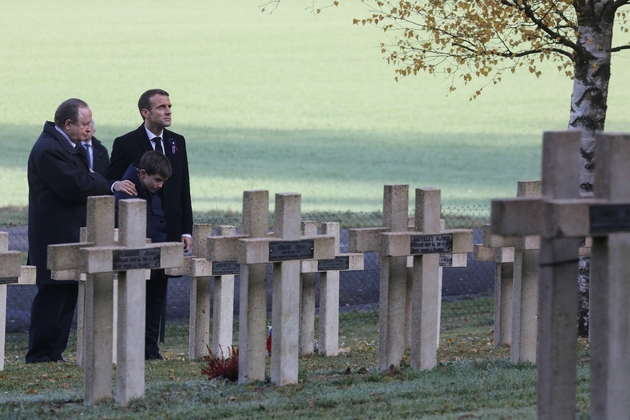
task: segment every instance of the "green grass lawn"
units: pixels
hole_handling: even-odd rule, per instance
[[[571,82],[549,67],[538,80],[525,71],[507,76],[498,86],[488,87],[477,101],[467,100],[478,86],[461,87],[447,97],[448,80],[424,75],[395,83],[393,69],[384,62],[378,49],[383,34],[377,29],[350,25],[353,18],[365,15],[360,1],[347,1],[314,17],[303,9],[311,4],[307,1],[283,2],[273,14],[259,12],[260,1],[218,2],[112,1],[82,5],[66,0],[55,2],[32,0],[4,4],[0,20],[3,99],[0,103],[0,181],[3,185],[0,206],[27,205],[26,161],[31,146],[60,101],[76,95],[91,104],[98,126],[97,135],[109,147],[115,137],[135,128],[141,122],[136,106],[138,96],[146,89],[159,86],[171,93],[174,109],[174,129],[188,139],[194,211],[239,211],[244,189],[268,189],[272,194],[289,190],[302,193],[304,210],[373,211],[381,208],[383,184],[402,183],[417,187],[439,187],[446,205],[487,204],[490,198],[515,195],[517,180],[539,178],[541,132],[567,128]],[[623,55],[614,61],[607,128],[627,131],[624,102],[630,87],[622,83],[628,71]]]
[[[444,323],[438,353],[438,366],[430,371],[415,371],[409,368],[406,357],[400,372],[378,372],[377,322],[351,322],[348,318],[340,334],[342,352],[336,358],[315,355],[301,357],[299,361],[299,381],[296,385],[277,387],[267,381],[244,385],[235,384],[219,379],[209,381],[200,371],[208,364],[202,360],[187,361],[187,336],[179,331],[166,331],[169,338],[162,347],[166,360],[146,363],[146,397],[119,408],[112,400],[88,408],[83,405],[83,371],[71,363],[26,365],[12,353],[0,377],[0,417],[9,419],[54,418],[66,419],[81,418],[87,419],[120,418],[138,419],[207,418],[403,418],[448,419],[474,418],[491,419],[534,419],[536,411],[536,367],[528,364],[513,365],[509,361],[509,348],[493,346],[491,325],[487,323]],[[578,388],[577,405],[579,418],[588,418],[589,368],[589,346],[585,339],[580,339],[578,346]],[[349,314],[345,317],[356,317],[362,321],[364,314]],[[74,354],[68,353],[67,360],[73,360]]]
[[[88,2],[28,0],[4,3],[0,16],[2,100],[0,104],[0,206],[11,221],[22,216],[19,207],[27,204],[26,162],[31,146],[61,101],[76,96],[90,103],[98,129],[96,135],[110,148],[114,138],[136,128],[141,122],[135,103],[144,90],[160,86],[170,92],[174,108],[173,130],[187,136],[195,213],[238,213],[243,190],[266,189],[275,192],[296,191],[303,195],[303,211],[380,211],[384,184],[401,183],[417,187],[439,187],[446,206],[486,205],[492,197],[515,196],[517,180],[539,178],[541,132],[567,128],[572,83],[548,66],[538,80],[525,71],[507,76],[498,86],[488,87],[477,101],[467,100],[479,86],[462,86],[447,97],[448,80],[423,75],[395,83],[393,71],[379,54],[382,31],[351,25],[352,18],[366,15],[360,1],[345,1],[315,18],[304,10],[310,1],[284,1],[272,15],[258,11],[259,0],[213,2],[198,0],[174,2],[155,0]],[[122,408],[108,402],[95,408],[82,406],[82,370],[70,364],[28,366],[12,359],[0,376],[0,418],[93,418],[316,417],[351,418],[416,417],[454,419],[473,414],[478,418],[535,418],[535,368],[507,363],[507,350],[493,348],[488,324],[445,331],[439,357],[440,365],[431,372],[413,372],[406,366],[401,373],[386,374],[375,371],[377,350],[372,339],[357,340],[345,330],[348,352],[338,358],[308,357],[300,359],[300,384],[279,389],[265,382],[248,386],[206,381],[200,374],[201,362],[184,360],[184,343],[174,343],[165,362],[147,364],[147,397]],[[607,130],[628,131],[625,101],[630,91],[626,53],[613,59]],[[588,348],[582,342],[577,404],[582,417],[588,414]],[[375,331],[361,331],[361,337],[376,336]]]

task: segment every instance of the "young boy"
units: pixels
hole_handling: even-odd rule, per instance
[[[147,151],[142,157],[138,165],[132,163],[126,171],[122,179],[132,181],[135,185],[138,196],[132,196],[120,191],[115,193],[116,203],[116,216],[118,216],[118,203],[120,199],[137,198],[146,200],[147,208],[147,236],[154,243],[167,241],[166,220],[159,191],[165,182],[172,174],[172,169],[169,161],[162,153],[154,151]],[[157,343],[159,331],[159,316],[161,312],[163,296],[160,291],[166,287],[167,278],[163,269],[151,270],[151,279],[147,282],[146,305],[145,360],[162,359]],[[157,314],[157,322],[153,322],[155,317],[150,314]]]

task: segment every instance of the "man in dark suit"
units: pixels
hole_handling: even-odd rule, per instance
[[[105,195],[110,194],[110,183],[102,176],[90,170],[85,149],[79,143],[89,137],[92,112],[84,101],[72,98],[65,101],[56,109],[54,122],[46,122],[42,133],[32,148],[28,161],[29,208],[28,217],[29,263],[36,266],[37,293],[32,303],[28,353],[25,358],[27,363],[54,361],[63,361],[62,354],[66,347],[78,294],[78,285],[76,281],[56,281],[51,279],[51,272],[47,268],[47,247],[51,244],[79,242],[81,226],[86,226],[87,196]]]
[[[106,147],[93,135],[96,131],[95,121],[92,119],[91,126],[91,131],[90,138],[81,142],[88,152],[90,167],[93,171],[105,176],[109,163],[109,156]]]
[[[131,163],[138,163],[145,152],[155,150],[164,153],[172,166],[172,175],[164,184],[160,192],[166,219],[167,241],[182,241],[184,253],[190,250],[192,243],[191,237],[193,221],[191,202],[188,164],[185,140],[182,136],[166,129],[171,125],[171,104],[168,92],[160,89],[151,89],[142,94],[138,102],[138,108],[144,122],[139,128],[114,140],[110,163],[105,177],[112,183],[112,190],[121,191],[128,195],[136,195],[135,187],[120,182],[125,172]],[[162,303],[165,297],[167,288],[167,280],[163,270],[152,270],[151,279],[147,283],[145,359],[162,359],[157,343],[158,339]]]

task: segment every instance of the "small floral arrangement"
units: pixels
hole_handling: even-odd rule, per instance
[[[233,382],[238,381],[238,348],[231,347],[230,346],[226,356],[221,347],[219,355],[214,355],[211,349],[207,346],[209,355],[203,357],[208,362],[208,366],[202,369],[202,374],[208,375],[208,380],[212,380],[216,378],[225,378]]]

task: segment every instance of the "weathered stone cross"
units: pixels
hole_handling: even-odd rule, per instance
[[[6,327],[7,285],[36,284],[35,278],[36,270],[35,266],[21,266],[21,255],[19,251],[8,251],[9,241],[9,234],[6,232],[0,232],[0,371],[4,370]]]
[[[538,419],[575,419],[576,389],[577,290],[579,247],[584,236],[593,236],[590,291],[591,341],[591,418],[606,419],[627,418],[630,413],[630,363],[627,356],[630,349],[630,319],[627,313],[627,305],[630,298],[630,283],[627,279],[629,273],[630,229],[630,189],[628,163],[630,159],[630,136],[619,134],[599,134],[596,141],[595,154],[596,158],[594,198],[580,198],[579,181],[580,132],[550,132],[543,134],[542,197],[492,201],[491,225],[493,233],[510,236],[541,234],[538,345]]]
[[[538,328],[538,418],[575,418],[575,396],[577,321],[577,270],[579,239],[568,239],[559,235],[544,235],[540,238]],[[575,200],[580,198],[579,185],[579,132],[546,132],[543,139],[542,197],[527,197],[492,201],[491,224],[492,233],[508,236],[540,235],[544,229],[543,202],[555,199]],[[553,218],[547,221],[553,223]]]
[[[408,185],[386,185],[384,193],[383,227],[349,230],[349,251],[354,252],[378,252],[381,262],[381,277],[379,311],[379,369],[385,370],[391,367],[399,368],[408,341],[411,348],[410,364],[416,369],[430,369],[436,365],[441,296],[440,279],[440,254],[461,254],[473,251],[473,232],[467,229],[451,230],[442,230],[440,219],[440,190],[429,188],[416,190],[415,231],[408,231]],[[413,275],[409,282],[407,276],[407,258],[413,256]]]
[[[50,245],[48,249],[48,268],[55,271],[72,270],[86,274],[85,296],[84,371],[84,401],[87,406],[112,397],[112,388],[113,290],[113,274],[118,272],[118,308],[116,388],[116,401],[123,405],[133,399],[142,397],[144,393],[144,348],[146,269],[176,267],[184,264],[181,243],[146,244],[146,201],[137,199],[119,201],[119,246],[114,245],[114,230],[115,200],[113,196],[88,197],[87,218],[88,243]]]
[[[336,356],[339,351],[339,289],[340,271],[364,270],[364,253],[339,253],[333,260],[304,260],[301,264],[301,292],[300,325],[300,355],[312,354],[314,347],[314,330],[317,273],[320,273],[319,333],[318,352],[327,356]],[[340,227],[338,222],[322,222],[321,229],[323,235],[333,235],[335,239],[335,249],[340,252]],[[302,225],[302,236],[317,236],[317,223],[312,221],[304,221]]]
[[[261,264],[240,265],[239,329],[239,383],[246,383],[265,379],[265,367],[267,328],[266,330],[267,307],[267,264]],[[239,251],[239,238],[267,238],[269,234],[269,201],[268,190],[256,190],[243,192],[242,225],[242,235],[228,238],[208,237],[206,259],[217,262],[233,262],[238,259]]]
[[[478,261],[490,261],[495,263],[494,316],[494,341],[496,346],[504,344],[511,345],[511,359],[513,363],[523,362],[536,363],[537,340],[538,296],[538,251],[540,247],[539,235],[532,235],[516,237],[504,237],[490,233],[490,225],[485,225],[483,232],[483,244],[476,244],[474,250],[474,259]],[[518,181],[517,197],[539,197],[541,193],[541,181]],[[584,237],[584,244],[580,248],[580,256],[590,256],[591,239]]]
[[[483,235],[482,244],[474,244],[473,259],[480,262],[492,262],[495,264],[494,276],[494,342],[495,346],[506,345],[511,345],[512,339],[513,285],[514,245],[516,241],[490,233],[490,225],[483,226]]]
[[[540,246],[540,240],[538,235],[525,235],[514,238],[505,238],[494,235],[486,228],[484,232],[484,246],[476,248],[476,258],[489,260],[487,254],[493,253],[491,260],[495,261],[495,345],[506,344],[511,344],[511,359],[513,363],[523,362],[536,363],[537,337],[538,295],[538,254]],[[541,193],[541,181],[519,181],[517,189],[517,197],[539,197]],[[486,256],[482,257],[485,252]]]
[[[234,287],[234,276],[240,273],[240,266],[235,262],[214,262],[206,259],[207,251],[207,238],[212,236],[212,224],[195,223],[193,227],[193,257],[185,257],[183,267],[165,270],[168,276],[191,276],[190,291],[189,346],[189,359],[196,359],[205,356],[209,345],[215,356],[228,355],[227,351],[232,345],[233,323]],[[212,331],[212,340],[210,340],[210,281],[214,276],[214,300],[212,318],[213,322]],[[233,236],[237,233],[235,226],[221,225],[217,229],[218,236]]]
[[[254,237],[236,239],[215,237],[208,238],[208,259],[215,261],[232,261],[236,258],[241,267],[241,290],[243,290],[243,278],[248,278],[249,267],[273,262],[272,309],[272,324],[273,328],[271,366],[271,381],[279,386],[298,382],[299,311],[299,289],[300,261],[304,259],[333,259],[335,255],[335,236],[300,237],[301,212],[300,195],[295,193],[278,193],[276,197],[273,237],[267,234]],[[252,227],[245,224],[246,216],[261,220],[268,218],[268,207],[264,208],[264,202],[268,203],[268,193],[253,192],[248,198],[247,191],[244,199],[243,226],[244,233]],[[264,375],[264,335],[261,341],[262,359],[260,353],[253,356],[241,350],[242,343],[239,337],[239,381],[247,382],[261,378],[241,375],[241,364],[244,358],[252,357],[262,365]],[[241,306],[240,318],[253,314]],[[251,211],[246,211],[246,207],[257,208],[258,214],[252,217]],[[257,316],[263,319],[261,309],[256,307]],[[252,360],[245,360],[245,367],[251,366]],[[253,323],[248,322],[246,329],[251,328]],[[243,304],[243,295],[241,295],[241,305]],[[250,307],[253,303],[247,299]],[[250,285],[245,283],[246,290]],[[241,323],[238,328],[244,328]],[[264,323],[262,330],[264,334]]]

